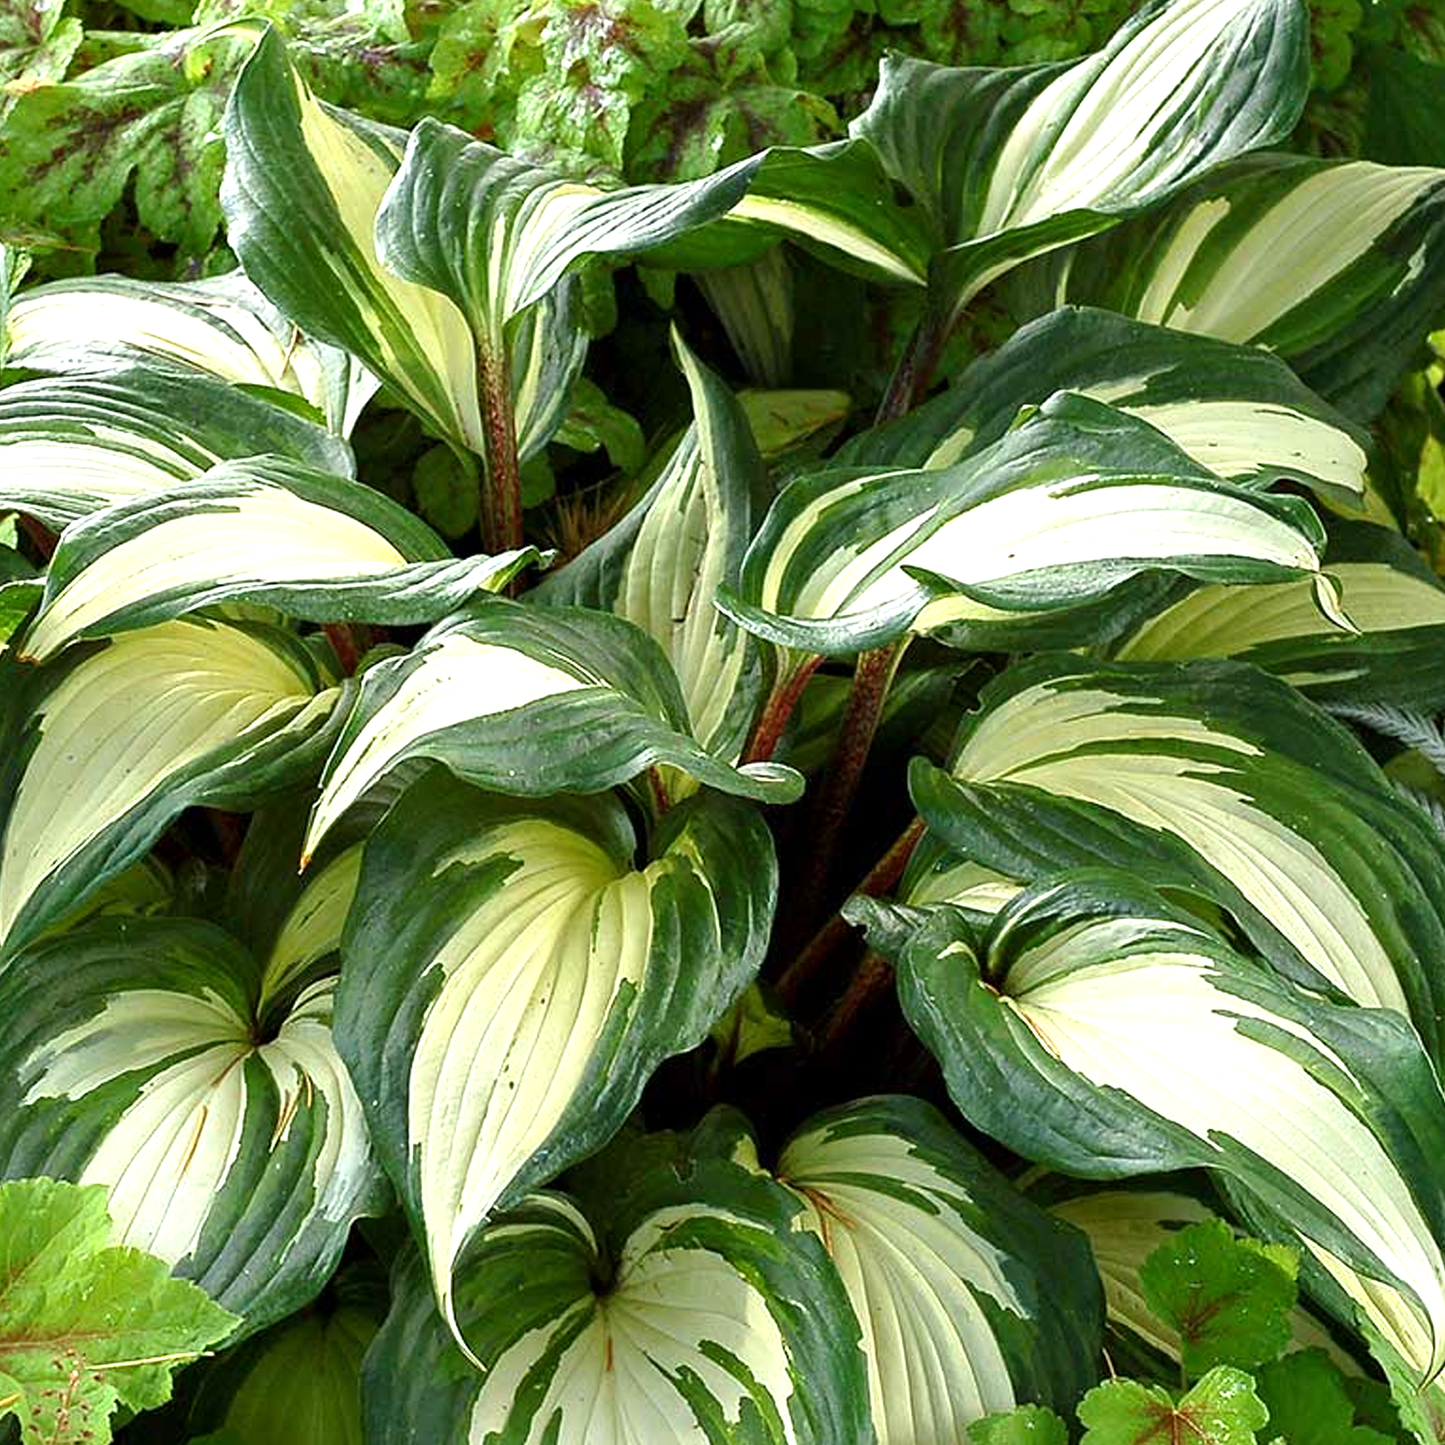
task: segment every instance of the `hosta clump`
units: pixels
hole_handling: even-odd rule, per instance
[[[433,120],[400,132],[319,102],[278,32],[256,31],[227,110],[224,209],[239,271],[219,281],[153,286],[117,277],[17,289],[12,253],[0,257],[8,367],[0,383],[0,666],[0,1172],[103,1187],[116,1230],[232,1311],[225,1357],[187,1374],[159,1429],[176,1440],[274,1440],[281,1378],[322,1439],[577,1445],[951,1445],[1043,1440],[1435,1439],[1445,1347],[1442,1047],[1445,849],[1435,821],[1445,590],[1391,517],[1373,421],[1445,301],[1437,172],[1277,155],[1306,95],[1307,17],[1297,0],[1152,0],[1082,62],[959,71],[893,57],[846,141],[755,155],[687,185],[608,188],[567,178]],[[833,392],[801,391],[786,248],[911,300],[921,318],[871,426]],[[579,315],[598,258],[680,298],[664,328],[636,305],[660,378],[651,456],[594,494],[576,453],[612,403]],[[475,547],[452,548],[353,436],[377,394],[477,484]],[[960,316],[1001,278],[1026,325],[942,378]],[[571,508],[619,519],[564,562],[522,483],[545,464]],[[777,389],[737,395],[741,360]]]

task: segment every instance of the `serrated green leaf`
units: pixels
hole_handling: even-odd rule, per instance
[[[1222,1220],[1208,1220],[1186,1226],[1152,1253],[1141,1267],[1139,1278],[1149,1308],[1181,1341],[1183,1367],[1197,1377],[1219,1363],[1250,1370],[1277,1357],[1291,1340],[1290,1313],[1297,1299],[1296,1260],[1286,1252],[1283,1259],[1272,1258],[1269,1247],[1238,1239]]]
[[[81,22],[75,15],[66,16],[64,0],[8,0],[0,9],[0,124],[5,123],[19,96],[29,89],[61,80],[84,35]],[[0,308],[0,326],[3,326],[3,308]],[[0,360],[3,360],[3,343],[0,343]]]
[[[562,0],[546,7],[540,37],[538,70],[524,81],[518,91],[509,148],[535,157],[557,152],[595,158],[615,172],[622,172],[633,106],[647,94],[666,85],[671,71],[690,56],[685,17],[672,6],[647,0]]]
[[[1141,1186],[1132,1188],[1090,1189],[1050,1204],[1051,1211],[1087,1233],[1104,1286],[1110,1327],[1129,1342],[1139,1341],[1165,1359],[1179,1364],[1183,1345],[1178,1332],[1162,1322],[1145,1301],[1140,1274],[1146,1260],[1187,1226],[1216,1218],[1212,1211],[1194,1194]],[[1301,1303],[1290,1313],[1288,1350],[1321,1349],[1350,1379],[1362,1379],[1360,1364],[1338,1346],[1318,1316]]]
[[[1035,1405],[1025,1405],[975,1422],[968,1427],[967,1436],[968,1445],[1068,1445],[1068,1431],[1064,1421],[1051,1410]]]
[[[7,651],[16,632],[31,614],[39,600],[43,589],[43,582],[37,579],[22,579],[0,583],[0,653]]]
[[[605,450],[609,464],[625,472],[639,472],[646,458],[646,441],[641,428],[635,417],[610,402],[599,386],[584,377],[578,377],[567,416],[554,437],[560,444],[585,452]]]
[[[184,919],[105,918],[33,945],[0,975],[3,1022],[0,1026],[0,1176],[43,1174],[106,1186],[120,1241],[149,1250],[243,1318],[246,1333],[282,1317],[314,1296],[336,1265],[354,1218],[378,1209],[387,1197],[369,1144],[358,1098],[330,1037],[335,976],[311,985],[290,1005],[262,1012],[260,969],[239,944],[213,925]]]
[[[776,457],[834,428],[846,418],[851,408],[851,398],[846,392],[824,389],[793,389],[773,390],[747,389],[737,395],[761,452],[768,458]]]
[[[1250,1375],[1221,1365],[1212,1370],[1176,1403],[1165,1389],[1131,1380],[1110,1380],[1086,1394],[1077,1411],[1086,1428],[1082,1445],[1173,1445],[1185,1439],[1193,1445],[1255,1445],[1258,1430],[1264,1429],[1269,1414],[1256,1393]]]
[[[478,522],[479,480],[476,461],[444,444],[428,448],[418,460],[412,474],[412,484],[416,509],[425,520],[445,537],[452,539],[461,537],[476,527]]]
[[[770,841],[759,817],[739,802],[712,793],[676,806],[646,848],[650,862],[634,865],[638,839],[614,798],[512,804],[463,787],[438,770],[407,792],[369,843],[342,950],[346,961],[338,1002],[338,1041],[366,1105],[378,1150],[424,1244],[432,1285],[450,1327],[459,1329],[453,1277],[462,1249],[493,1212],[600,1146],[625,1120],[653,1069],[667,1056],[697,1046],[761,962],[777,886]]]
[[[1269,1412],[1268,1439],[1282,1439],[1290,1445],[1392,1445],[1392,1438],[1366,1426],[1354,1424],[1354,1407],[1346,1390],[1344,1378],[1321,1350],[1311,1350],[1292,1354],[1266,1365],[1256,1373],[1256,1391]]]
[[[165,1264],[140,1249],[115,1246],[103,1188],[82,1189],[50,1179],[28,1179],[0,1184],[0,1238],[6,1242],[0,1276],[0,1424],[11,1410],[20,1418],[23,1445],[92,1440],[101,1445],[111,1439],[110,1417],[120,1404],[134,1410],[158,1406],[170,1396],[170,1374],[231,1332],[237,1320],[193,1285],[169,1277]]]
[[[30,257],[27,250],[0,238],[0,367],[5,366],[8,358],[10,317],[16,295],[29,267]]]
[[[0,188],[10,220],[69,230],[84,247],[96,248],[99,222],[112,211],[131,182],[140,222],[162,240],[176,243],[185,255],[200,256],[210,249],[222,217],[216,196],[223,160],[218,130],[232,79],[250,41],[204,28],[159,34],[138,51],[107,60],[70,81],[40,85],[17,96],[0,139]]]

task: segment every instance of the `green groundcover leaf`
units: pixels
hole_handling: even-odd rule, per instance
[[[1025,1405],[1003,1413],[992,1415],[969,1426],[966,1437],[968,1445],[1068,1445],[1068,1430],[1063,1420],[1047,1408],[1034,1405]]]
[[[105,61],[68,82],[41,85],[17,97],[0,141],[0,211],[10,211],[12,219],[70,232],[83,247],[97,247],[99,222],[113,211],[131,181],[140,222],[162,240],[176,243],[187,256],[202,256],[210,249],[222,217],[216,199],[224,155],[217,133],[237,62],[249,42],[202,28],[148,36],[140,49]]]
[[[1090,1391],[1079,1406],[1079,1418],[1086,1427],[1082,1445],[1178,1445],[1185,1440],[1194,1445],[1254,1445],[1269,1416],[1254,1388],[1254,1380],[1242,1371],[1222,1366],[1215,1368],[1176,1401],[1164,1387],[1131,1380],[1111,1380]]]
[[[1147,1300],[1141,1277],[1146,1261],[1165,1258],[1164,1248],[1194,1226],[1221,1222],[1202,1199],[1177,1187],[1161,1188],[1143,1180],[1133,1187],[1085,1187],[1050,1205],[1050,1210],[1087,1234],[1104,1285],[1109,1326],[1122,1348],[1116,1352],[1127,1359],[1137,1356],[1141,1345],[1147,1348],[1146,1359],[1179,1363],[1186,1344],[1175,1322],[1166,1324]],[[1362,1375],[1358,1362],[1340,1348],[1318,1316],[1302,1303],[1289,1312],[1286,1350],[1324,1349],[1335,1366],[1355,1379]],[[1176,1250],[1174,1274],[1203,1283],[1187,1252],[1181,1258]],[[1298,1268],[1294,1252],[1280,1261],[1292,1277]],[[1239,1239],[1238,1249],[1259,1252],[1260,1243]],[[1209,1319],[1195,1319],[1195,1332],[1208,1333]],[[1201,1256],[1201,1265],[1216,1252],[1206,1249]],[[1225,1253],[1226,1269],[1235,1256]],[[1223,1358],[1216,1363],[1240,1363]]]
[[[1297,1299],[1296,1259],[1289,1250],[1239,1239],[1222,1219],[1191,1224],[1160,1245],[1145,1261],[1139,1275],[1145,1298],[1156,1317],[1181,1338],[1183,1367],[1194,1376],[1222,1363],[1248,1370],[1278,1356],[1291,1339],[1290,1315]]]
[[[9,0],[0,10],[0,102],[0,125],[6,121],[18,98],[29,87],[61,80],[83,38],[82,24],[78,16],[65,14],[65,0]],[[0,341],[0,361],[5,353]]]
[[[1302,1445],[1393,1445],[1397,1437],[1355,1422],[1355,1407],[1339,1371],[1321,1350],[1301,1351],[1266,1365],[1256,1373],[1256,1391],[1270,1413],[1266,1438]]]
[[[117,1246],[103,1188],[83,1188],[49,1179],[26,1179],[0,1185],[0,1428],[11,1411],[20,1418],[23,1445],[103,1445],[111,1439],[110,1417],[120,1405],[135,1410],[155,1407],[169,1398],[171,1373],[225,1337],[238,1322],[196,1286],[171,1278],[165,1263],[140,1249]]]

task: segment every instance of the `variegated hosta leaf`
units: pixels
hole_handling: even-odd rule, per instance
[[[573,319],[574,280],[567,278],[511,325],[508,337],[514,427],[519,460],[523,462],[538,454],[559,430],[567,416],[574,383],[585,360],[589,337]]]
[[[784,236],[838,268],[882,283],[924,285],[931,258],[941,240],[933,219],[920,208],[901,206],[871,144],[843,140],[805,149],[778,148],[765,152],[744,196],[723,219],[663,249],[662,263],[690,271],[732,266],[764,255],[758,241],[769,234]]]
[[[1023,260],[1107,228],[1119,218],[1158,203],[1209,167],[1289,134],[1308,94],[1307,13],[1298,0],[1155,0],[1123,25],[1104,49],[1070,64],[1008,69],[950,69],[898,56],[885,58],[876,97],[850,130],[874,143],[890,173],[939,221],[947,248],[933,265],[943,305],[956,311],[992,279]]]
[[[283,921],[263,960],[260,987],[260,1007],[264,1010],[313,981],[318,968],[333,971],[347,917],[356,893],[361,869],[363,844],[357,842],[340,851],[326,863],[309,871],[305,884]]]
[[[533,593],[537,601],[571,603],[613,612],[645,629],[665,650],[681,685],[693,734],[704,747],[731,762],[741,754],[761,690],[761,666],[753,639],[712,605],[718,587],[734,584],[757,517],[767,502],[767,474],[742,409],[725,386],[674,336],[679,360],[691,390],[695,418],[645,497],[621,521]]]
[[[1121,871],[1088,870],[1039,884],[1004,908],[985,937],[976,940],[958,915],[935,917],[905,950],[898,969],[900,1000],[913,1027],[942,1064],[950,1093],[969,1121],[1025,1156],[1084,1177],[1106,1178],[1203,1166],[1220,1171],[1281,1215],[1316,1260],[1341,1262],[1364,1278],[1355,1302],[1397,1343],[1422,1381],[1445,1366],[1445,1263],[1437,1241],[1445,1224],[1445,1197],[1433,1162],[1445,1147],[1445,1103],[1432,1065],[1406,1022],[1385,1011],[1325,1003],[1234,953],[1203,927]]]
[[[635,186],[609,192],[529,164],[434,119],[423,119],[412,132],[401,164],[376,219],[377,250],[384,263],[399,276],[450,298],[460,307],[485,354],[500,358],[507,324],[550,291],[573,264],[587,256],[646,252],[727,213],[744,195],[761,159],[754,157],[686,184]]]
[[[46,1175],[110,1187],[109,1208],[121,1242],[154,1252],[245,1320],[247,1332],[288,1314],[316,1293],[335,1267],[353,1219],[385,1204],[384,1184],[371,1154],[359,1101],[331,1039],[333,977],[311,985],[284,1014],[261,1015],[256,963],[229,935],[205,922],[177,919],[99,920],[28,949],[0,977],[0,1174],[7,1178]]]
[[[1325,703],[1377,704],[1432,711],[1445,707],[1445,587],[1398,533],[1371,524],[1335,525],[1325,559],[1327,573],[1339,591],[1340,606],[1359,632],[1345,633],[1320,614],[1309,582],[1249,587],[1206,586],[1191,592],[1128,635],[1114,655],[1123,660],[1156,661],[1229,656],[1249,661]]]
[[[379,663],[368,671],[327,765],[305,845],[308,858],[347,809],[406,758],[432,758],[479,787],[520,796],[545,796],[559,792],[595,793],[626,782],[656,763],[677,767],[711,788],[768,801],[792,801],[801,791],[802,777],[783,765],[750,764],[735,768],[702,749],[689,733],[686,704],[661,647],[624,619],[582,608],[540,608],[487,597],[432,629],[409,655]]]
[[[1182,1339],[1172,1327],[1159,1319],[1147,1305],[1140,1277],[1146,1259],[1183,1227],[1218,1217],[1195,1196],[1173,1190],[1143,1188],[1109,1189],[1078,1193],[1052,1204],[1049,1211],[1085,1233],[1103,1284],[1109,1325],[1127,1338],[1133,1338],[1178,1364],[1181,1358]],[[1361,1375],[1359,1363],[1339,1348],[1319,1319],[1301,1304],[1290,1315],[1291,1338],[1285,1353],[1306,1349],[1323,1348],[1346,1374]]]
[[[869,948],[895,964],[900,953],[921,926],[941,907],[962,911],[971,921],[986,923],[1025,888],[1023,883],[967,858],[964,854],[941,843],[934,834],[925,831],[912,853],[892,898],[858,894],[847,899],[841,911],[846,920],[864,931]]]
[[[34,671],[5,659],[0,775],[0,954],[8,954],[76,908],[90,891],[143,854],[173,818],[195,803],[242,807],[271,790],[299,781],[318,766],[331,732],[326,726],[337,697],[302,644],[281,630],[178,619],[119,637],[76,658]]]
[[[1353,417],[1369,419],[1378,412],[1445,304],[1445,170],[1327,161],[1293,155],[1267,155],[1240,160],[1186,192],[1160,216],[1141,219],[1046,267],[1026,283],[1041,310],[1072,300],[1094,303],[1171,328],[1266,347],[1286,359],[1307,384]]]
[[[354,461],[347,444],[293,413],[212,378],[152,367],[94,376],[48,377],[0,388],[0,509],[23,511],[56,528],[112,503],[196,477],[218,462],[270,452],[344,476],[353,472]]]
[[[844,1283],[863,1332],[874,1422],[881,1445],[925,1445],[963,1439],[967,1425],[986,1414],[1034,1401],[1067,1410],[1096,1377],[1102,1313],[1099,1284],[1084,1241],[1074,1231],[1062,1229],[1009,1185],[935,1110],[917,1099],[891,1095],[864,1100],[814,1116],[784,1148],[775,1173],[804,1200],[803,1223],[821,1238]]]
[[[119,275],[58,281],[22,292],[10,308],[7,326],[11,365],[42,371],[126,370],[140,363],[168,363],[205,373],[230,384],[272,388],[297,395],[319,410],[333,431],[345,437],[377,385],[346,353],[302,335],[239,271],[222,276],[186,283],[142,282]]]
[[[483,448],[474,341],[462,312],[446,297],[393,275],[377,259],[373,235],[377,212],[401,160],[407,135],[317,102],[291,66],[278,32],[264,33],[236,82],[225,120],[227,162],[221,194],[230,243],[251,281],[287,316],[309,333],[345,349],[391,386],[442,435],[476,452]]]
[[[1251,939],[1274,963],[1306,985],[1326,985],[1361,1003],[1409,1014],[1433,1055],[1440,1047],[1445,992],[1430,961],[1445,954],[1445,857],[1426,817],[1400,798],[1354,737],[1282,683],[1239,663],[1082,667],[1076,659],[1042,657],[1014,667],[984,693],[985,709],[965,726],[949,773],[915,761],[910,784],[930,828],[967,858],[1026,882],[1084,862],[1118,864],[1157,885],[1196,893],[1230,911]]]
[[[655,1169],[637,1182],[635,1202],[605,1234],[564,1194],[535,1193],[482,1231],[460,1267],[458,1316],[481,1373],[462,1363],[434,1311],[423,1270],[409,1257],[393,1277],[393,1308],[362,1373],[368,1439],[444,1441],[472,1445],[762,1445],[877,1445],[868,1414],[867,1380],[847,1296],[816,1238],[798,1227],[796,1200],[774,1183],[722,1159],[694,1164],[685,1184],[669,1168]]]
[[[1093,308],[1069,306],[1028,324],[996,351],[971,365],[951,389],[899,420],[854,438],[833,457],[843,465],[927,468],[947,466],[999,440],[1013,424],[1021,406],[1038,404],[1060,389],[1092,397],[1155,426],[1198,463],[1226,480],[1262,487],[1282,478],[1295,479],[1348,506],[1363,498],[1369,436],[1304,386],[1280,360],[1257,348],[1182,333]]]
[[[1218,581],[1281,580],[1317,572],[1324,531],[1308,505],[1298,498],[1272,496],[1224,482],[1179,450],[1153,427],[1089,398],[1059,394],[993,445],[950,467],[915,470],[832,468],[797,479],[780,494],[747,554],[738,591],[721,598],[725,610],[750,630],[783,645],[817,653],[851,653],[891,641],[911,628],[921,631],[955,620],[948,603],[959,596],[1000,613],[1047,611],[1095,601],[1138,574],[1164,569]]]
[[[112,635],[230,600],[268,604],[293,617],[314,621],[357,620],[390,624],[434,622],[481,591],[499,589],[539,554],[533,548],[457,560],[431,528],[384,495],[351,479],[268,458],[218,465],[195,481],[159,489],[91,514],[66,530],[50,563],[44,600],[22,646],[25,656],[43,661],[78,639]]]
[[[635,867],[637,840],[621,804],[613,798],[518,804],[480,794],[434,770],[392,809],[367,846],[357,897],[343,942],[344,971],[338,1002],[337,1041],[364,1101],[379,1153],[413,1220],[443,1312],[455,1329],[453,1269],[467,1241],[491,1214],[597,1148],[620,1126],[660,1061],[696,1046],[760,966],[774,907],[776,876],[770,837],[758,814],[740,803],[711,793],[676,806],[649,844],[650,862]]]
[[[759,387],[778,388],[785,387],[793,374],[793,346],[797,317],[793,270],[784,247],[778,246],[749,263],[697,272],[695,280],[724,330],[750,381]]]
[[[89,892],[81,906],[56,924],[52,932],[65,931],[102,916],[121,915],[160,916],[174,912],[177,899],[177,886],[175,876],[162,860],[153,853],[145,855]]]

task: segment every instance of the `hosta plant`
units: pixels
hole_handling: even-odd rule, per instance
[[[22,256],[0,256],[0,1176],[92,1188],[124,1246],[216,1302],[165,1361],[225,1347],[184,1372],[162,1416],[99,1416],[162,1406],[167,1379],[99,1400],[85,1428],[32,1409],[6,1364],[9,1251],[0,1246],[0,1403],[27,1442],[89,1439],[580,1445],[827,1445],[1438,1440],[1445,1415],[1445,984],[1445,589],[1392,515],[1375,421],[1445,310],[1445,172],[1280,154],[1309,89],[1308,18],[1300,0],[1152,0],[1086,59],[991,71],[889,58],[844,141],[757,153],[696,181],[622,188],[576,181],[432,119],[406,133],[318,101],[279,30],[239,21],[226,35],[249,50],[226,109],[222,201],[235,272],[192,284],[104,277],[24,287]],[[671,343],[645,358],[667,419],[621,476],[567,479],[554,510],[596,520],[564,553],[527,480],[598,438],[608,375],[589,354],[585,291],[598,260],[646,275],[617,293],[639,308],[673,297]],[[919,320],[874,418],[792,383],[789,254],[911,297]],[[366,419],[399,408],[478,499],[454,546],[372,474]],[[1019,322],[1002,344],[954,366],[960,322],[987,289]],[[777,374],[763,393],[734,385],[760,355]]]

